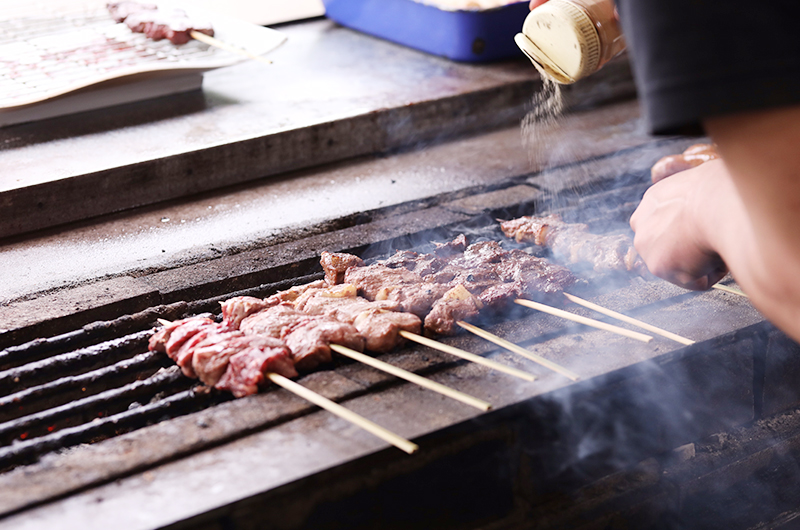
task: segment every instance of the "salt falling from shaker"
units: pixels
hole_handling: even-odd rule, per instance
[[[527,113],[522,122],[522,142],[528,153],[531,163],[540,157],[538,151],[543,139],[541,137],[544,131],[556,123],[563,112],[564,104],[561,85],[557,83],[546,74],[539,66],[534,63],[539,71],[542,82],[541,88],[533,95],[531,103],[533,109]]]
[[[556,123],[564,108],[561,84],[570,84],[597,71],[611,59],[625,49],[625,42],[618,24],[612,0],[551,0],[532,11],[526,18],[522,32],[515,37],[516,42],[540,73],[543,85],[540,91],[534,95],[532,102],[533,110],[527,114],[522,123],[523,141],[532,160],[539,158],[537,150],[541,143],[543,131]]]

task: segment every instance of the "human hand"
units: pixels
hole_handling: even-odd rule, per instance
[[[714,144],[694,144],[685,150],[682,154],[665,156],[656,162],[651,169],[651,181],[655,183],[665,178],[685,170],[690,169],[708,161],[719,158],[719,155]]]
[[[729,209],[726,213],[736,215],[734,204],[739,202],[728,198],[735,190],[720,159],[677,173],[653,185],[645,194],[639,206],[631,217],[630,224],[635,233],[634,245],[651,272],[655,275],[687,289],[696,290],[706,290],[725,276],[729,269],[708,241],[707,230],[719,230],[717,223],[709,222],[710,218],[718,222],[726,217],[720,210]]]

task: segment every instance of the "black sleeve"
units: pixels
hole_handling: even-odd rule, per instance
[[[652,132],[658,134],[701,134],[703,118],[738,112],[800,103],[800,0],[616,0],[633,64],[638,91]]]

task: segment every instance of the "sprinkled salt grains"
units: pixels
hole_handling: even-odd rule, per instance
[[[561,85],[550,78],[539,66],[534,63],[540,74],[542,85],[539,91],[535,93],[532,99],[532,110],[526,114],[522,121],[522,140],[531,160],[538,158],[537,153],[540,144],[543,140],[542,135],[544,130],[554,125],[559,120],[564,108],[564,104]]]

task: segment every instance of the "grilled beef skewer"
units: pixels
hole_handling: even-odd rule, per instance
[[[309,371],[321,364],[326,364],[332,362],[330,344],[335,343],[360,352],[364,349],[365,339],[353,325],[322,315],[308,315],[299,311],[290,303],[285,302],[250,315],[241,322],[240,330],[247,335],[267,336],[283,340],[291,352],[296,368],[301,371]]]
[[[325,364],[331,361],[330,343],[334,342],[358,351],[364,351],[365,339],[353,325],[322,314],[312,315],[297,310],[292,302],[306,290],[322,288],[325,284],[320,281],[283,291],[264,300],[248,296],[234,297],[222,303],[223,325],[229,329],[237,329],[248,335],[266,336],[284,340],[291,351],[296,367],[302,371],[312,370],[320,364]]]
[[[150,349],[167,353],[188,377],[197,377],[207,385],[233,392],[238,397],[254,393],[265,381],[265,373],[272,372],[291,377],[331,361],[331,343],[339,344],[354,350],[389,351],[403,342],[400,331],[420,332],[424,317],[426,332],[452,334],[457,321],[474,317],[486,307],[496,309],[518,297],[558,292],[575,283],[576,278],[566,269],[519,251],[506,252],[495,242],[485,242],[467,246],[463,235],[450,242],[439,245],[431,255],[405,251],[368,267],[355,255],[323,252],[321,260],[328,281],[317,281],[291,288],[264,299],[246,296],[234,297],[222,303],[223,322],[219,324],[206,317],[195,317],[171,323],[157,332],[150,340]]]
[[[116,22],[125,24],[134,32],[143,33],[148,37],[157,41],[165,38],[174,44],[184,44],[192,39],[191,34],[194,31],[213,37],[214,31],[210,23],[190,19],[184,10],[178,9],[160,9],[155,5],[128,1],[107,4],[107,8]]]
[[[149,350],[164,352],[179,365],[186,376],[200,379],[206,385],[233,392],[234,397],[242,397],[257,392],[258,387],[265,383],[265,373],[272,372],[288,377],[297,377],[297,373],[289,350],[282,341],[267,337],[249,336],[237,330],[232,330],[205,317],[193,317],[168,324],[153,335],[149,342]]]
[[[326,278],[333,278],[356,286],[359,293],[369,300],[387,300],[396,302],[401,310],[413,313],[425,318],[425,330],[430,333],[450,335],[456,331],[455,322],[474,318],[486,307],[493,310],[499,310],[518,297],[538,297],[562,291],[576,283],[577,278],[565,268],[519,251],[504,251],[497,242],[487,241],[467,246],[463,235],[448,243],[439,245],[432,254],[420,254],[409,251],[401,251],[387,259],[368,266],[348,258],[348,254],[334,254],[323,252],[321,263],[326,272]],[[351,263],[344,271],[330,269],[329,263]]]
[[[282,331],[269,329],[271,324],[265,324],[264,319],[294,327],[293,318],[315,321],[335,321],[343,325],[352,335],[351,325],[365,339],[362,345],[353,339],[338,343],[359,350],[365,348],[378,353],[390,351],[404,341],[399,335],[400,330],[418,333],[421,328],[421,321],[414,314],[398,312],[398,304],[390,301],[372,302],[357,296],[355,287],[349,285],[329,286],[324,282],[320,281],[279,293],[265,300],[249,297],[237,297],[224,302],[222,306],[224,322],[230,327],[240,328],[247,333],[267,333],[278,337]],[[317,353],[319,362],[330,361],[329,353]],[[300,351],[294,355],[304,356]],[[289,335],[283,332],[288,341]]]
[[[520,242],[527,242],[539,246],[549,248],[557,259],[569,264],[578,264],[591,265],[595,271],[603,273],[614,271],[625,271],[646,274],[647,268],[633,246],[633,242],[629,236],[623,234],[611,235],[600,235],[589,232],[587,224],[565,223],[560,216],[554,214],[542,217],[526,216],[507,221],[501,222],[501,229],[506,236]]]
[[[150,350],[161,351],[176,359],[177,350],[184,349],[192,339],[203,331],[210,331],[207,337],[196,344],[191,350],[193,361],[193,374],[199,376],[202,381],[219,389],[231,391],[235,397],[243,397],[257,392],[258,388],[268,380],[394,445],[411,454],[418,449],[417,445],[304,387],[288,379],[297,375],[287,348],[277,339],[260,336],[251,336],[218,324],[207,318],[195,317],[180,321],[168,323],[150,339]],[[468,398],[485,406],[484,410],[491,405],[454,391],[453,397]]]
[[[310,315],[320,315],[336,319],[353,325],[365,339],[365,349],[379,353],[384,353],[392,350],[405,341],[399,332],[406,331],[417,334],[421,331],[422,323],[419,317],[413,314],[400,312],[398,303],[390,301],[370,301],[358,296],[356,287],[350,283],[322,288],[307,289],[294,303],[296,309]]]

